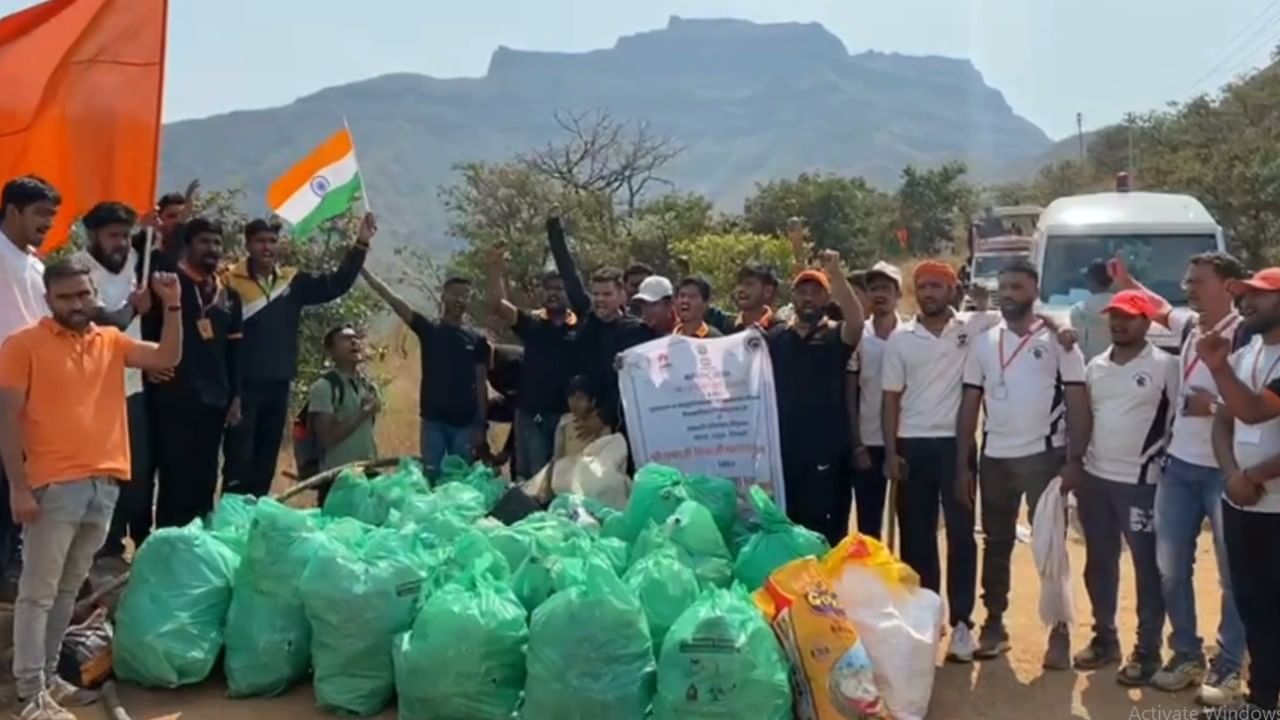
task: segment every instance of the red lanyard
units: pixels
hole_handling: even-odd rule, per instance
[[[1001,375],[1003,379],[1005,371],[1012,363],[1042,326],[1042,322],[1036,322],[1022,338],[1012,353],[1006,361],[1005,357],[1004,346],[1005,328],[1001,328],[999,336],[999,345],[998,349]]]
[[[1259,348],[1255,354],[1251,370],[1251,389],[1255,392],[1260,391],[1257,373],[1260,360],[1266,349],[1265,345],[1259,343]],[[1278,356],[1271,364],[1263,378],[1264,383],[1273,374],[1280,362],[1280,356]]]
[[[1188,335],[1187,342],[1183,349],[1184,358],[1189,352],[1192,356],[1190,360],[1183,360],[1183,385],[1187,383],[1200,362],[1199,354],[1194,349],[1200,334],[1198,325]],[[1221,333],[1234,328],[1234,324],[1239,320],[1238,314],[1232,311],[1212,329],[1212,332]]]

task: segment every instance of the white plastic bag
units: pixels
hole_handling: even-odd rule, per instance
[[[1068,553],[1066,543],[1067,503],[1061,492],[1061,479],[1055,477],[1044,491],[1035,509],[1032,536],[1032,550],[1041,585],[1039,611],[1042,622],[1050,626],[1062,623],[1071,624],[1074,620],[1074,606]]]

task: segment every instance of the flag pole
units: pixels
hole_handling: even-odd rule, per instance
[[[364,174],[363,170],[360,170],[361,184],[361,196],[366,214],[371,212],[371,205],[367,190],[367,179]],[[356,160],[357,167],[359,167],[358,152],[354,138],[354,134],[349,125],[346,116],[343,116],[343,124],[351,140],[352,146],[352,153]]]
[[[144,232],[145,238],[143,264],[141,283],[141,288],[145,290],[149,287],[151,261],[154,247],[155,229],[150,225],[146,225]]]

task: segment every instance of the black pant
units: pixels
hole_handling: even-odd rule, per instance
[[[864,470],[853,469],[852,480],[853,495],[855,502],[855,512],[858,532],[865,535],[881,538],[885,500],[888,483],[883,470],[885,454],[884,447],[868,446],[867,450],[871,461],[871,468]]]
[[[1034,510],[1047,486],[1063,467],[1065,460],[1065,450],[1051,449],[1032,455],[1019,458],[994,458],[984,455],[979,470],[979,481],[984,539],[982,559],[982,576],[983,598],[987,613],[987,623],[999,624],[1007,610],[1011,581],[1011,557],[1016,544],[1017,523],[1024,500],[1030,517],[1034,517]]]
[[[224,445],[223,487],[225,492],[262,496],[269,494],[274,480],[280,448],[288,420],[290,399],[290,380],[246,380],[241,394],[241,420],[237,425],[227,430]]]
[[[159,397],[153,407],[157,410],[155,442],[159,484],[156,507],[156,527],[184,526],[195,519],[203,517],[212,511],[217,486],[219,453],[223,438],[226,408],[208,406],[197,398],[182,396],[176,393],[168,393]]]
[[[148,407],[149,401],[146,393],[136,393],[127,398],[128,425],[130,445],[131,473],[129,481],[121,484],[121,490],[107,537],[99,553],[99,557],[120,557],[124,551],[124,539],[128,536],[136,549],[146,540],[152,528],[153,520],[155,485],[155,463],[150,442],[152,433],[151,414]]]
[[[1280,514],[1241,511],[1224,501],[1222,506],[1225,544],[1236,606],[1244,625],[1250,661],[1249,674],[1249,702],[1263,709],[1275,710],[1280,699],[1280,583]]]
[[[8,479],[1,461],[0,464],[0,585],[8,578],[12,578],[16,582],[21,570],[21,527],[13,520],[10,503]]]
[[[783,467],[785,482],[785,503],[788,516],[797,524],[823,535],[833,547],[848,535],[848,519],[852,493],[845,469],[846,464],[840,456],[822,461],[815,461],[800,457],[788,457],[784,452]]]
[[[937,537],[939,505],[941,499],[947,539],[947,575],[946,590],[951,626],[961,623],[972,626],[971,617],[975,602],[977,571],[977,546],[974,537],[974,511],[963,506],[957,494],[955,473],[957,448],[955,438],[912,438],[899,440],[899,454],[907,465],[906,474],[899,489],[896,509],[899,521],[901,558],[920,575],[922,585],[937,592],[942,584]]]

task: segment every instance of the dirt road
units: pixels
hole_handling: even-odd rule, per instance
[[[929,720],[1008,720],[1081,718],[1091,720],[1125,720],[1131,718],[1188,718],[1194,694],[1169,695],[1154,690],[1132,691],[1117,686],[1110,670],[1093,673],[1043,672],[1040,667],[1046,632],[1037,619],[1038,583],[1028,545],[1018,545],[1014,561],[1014,595],[1009,620],[1015,648],[1005,659],[969,666],[944,665],[938,668]],[[134,720],[255,720],[259,718],[284,718],[305,720],[334,717],[315,708],[310,688],[300,688],[287,697],[270,700],[225,700],[219,683],[213,682],[201,687],[171,692],[147,691],[131,687],[122,687],[122,697]],[[1212,639],[1219,614],[1219,592],[1209,536],[1201,537],[1196,581],[1201,633]],[[1089,605],[1080,575],[1084,565],[1083,546],[1077,542],[1071,547],[1077,614],[1073,637],[1076,649],[1088,642],[1090,634]],[[1134,602],[1127,554],[1122,560],[1124,571],[1119,621],[1127,650],[1134,634]],[[80,712],[79,718],[99,720],[102,710],[96,707]],[[1161,714],[1141,714],[1134,711],[1161,710]],[[379,717],[394,718],[391,709]]]

